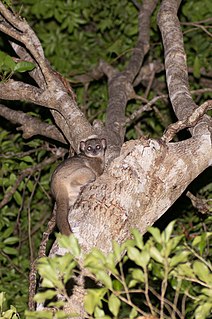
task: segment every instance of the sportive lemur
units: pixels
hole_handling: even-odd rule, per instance
[[[68,222],[68,212],[71,206],[73,206],[82,188],[89,183],[93,182],[97,177],[103,173],[104,167],[104,161],[106,145],[106,139],[93,138],[86,141],[80,141],[80,154],[76,155],[73,157],[67,159],[60,164],[53,173],[51,181],[51,191],[53,196],[56,201],[56,223],[59,230],[62,234],[67,235],[71,235],[71,230],[70,226]]]

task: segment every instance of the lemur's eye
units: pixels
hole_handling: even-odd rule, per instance
[[[96,150],[100,150],[101,148],[101,146],[100,145],[96,145]]]
[[[90,151],[88,152],[92,151],[92,147],[90,146],[88,146],[87,149],[87,151]]]

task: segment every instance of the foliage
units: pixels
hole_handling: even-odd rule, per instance
[[[205,233],[196,237],[189,245],[184,235],[173,235],[173,229],[176,221],[172,221],[162,233],[158,228],[149,227],[150,236],[146,241],[135,228],[132,233],[134,237],[121,245],[113,242],[113,252],[107,255],[95,248],[88,254],[83,257],[83,264],[87,271],[95,277],[98,283],[95,288],[88,288],[84,301],[87,314],[93,318],[132,318],[149,313],[162,318],[188,318],[203,319],[208,317],[212,308],[212,297],[211,293],[212,283],[211,265],[209,258],[211,251],[210,241],[212,236],[211,232]],[[35,300],[42,303],[47,301],[48,309],[62,307],[55,317],[66,318],[62,310],[65,304],[69,302],[69,297],[66,292],[66,285],[71,276],[78,273],[76,266],[80,267],[78,260],[82,257],[77,240],[71,234],[70,238],[59,236],[59,245],[67,249],[67,254],[61,257],[41,258],[38,264],[38,269],[42,279],[41,287],[45,290],[36,294]],[[41,314],[26,311],[26,318],[40,318]],[[49,309],[43,318],[54,318]],[[61,296],[61,300],[52,300],[57,294]],[[203,245],[207,249],[202,249]]]
[[[20,318],[18,313],[15,307],[14,306],[10,306],[10,309],[6,310],[4,310],[4,303],[6,302],[6,298],[5,293],[1,292],[0,295],[0,318],[3,319],[16,319]]]
[[[30,71],[33,69],[34,69],[35,65],[33,63],[25,61],[17,62],[14,61],[9,55],[5,53],[0,51],[0,77],[1,81],[5,81],[9,79],[15,72],[20,73]]]
[[[40,242],[42,232],[47,219],[50,215],[51,209],[50,207],[51,203],[48,193],[49,189],[50,171],[49,167],[44,167],[33,171],[32,168],[42,161],[49,153],[41,141],[36,140],[24,142],[20,134],[10,134],[6,131],[0,131],[0,138],[0,203],[6,199],[5,205],[1,208],[0,231],[0,278],[0,291],[6,292],[8,297],[8,303],[17,304],[17,310],[22,312],[26,307],[28,291],[28,275],[30,264],[30,260],[32,260],[37,256],[37,252]]]

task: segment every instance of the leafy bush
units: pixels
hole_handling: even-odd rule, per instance
[[[210,247],[209,242],[212,236],[209,232],[198,236],[188,245],[184,235],[173,236],[173,229],[175,220],[168,225],[164,231],[160,232],[158,228],[149,227],[150,236],[146,241],[135,228],[132,232],[133,238],[120,245],[114,242],[112,252],[106,256],[99,250],[95,248],[83,258],[83,264],[87,271],[95,277],[98,284],[96,288],[89,288],[85,297],[85,307],[87,314],[93,318],[133,318],[150,313],[159,318],[188,318],[203,319],[208,317],[212,308],[212,283],[211,264],[209,260]],[[62,236],[58,237],[60,245],[70,251],[62,257],[56,256],[52,258],[41,258],[38,264],[38,271],[42,278],[41,287],[46,290],[36,294],[35,300],[40,303],[48,301],[48,308],[52,307],[56,309],[61,308],[55,317],[60,318],[66,317],[62,310],[69,299],[66,289],[66,283],[74,274],[79,272],[79,257],[82,257],[77,240],[72,234],[69,238]],[[41,313],[37,312],[26,312],[26,318],[53,318],[53,314],[48,310]],[[50,300],[59,294],[63,300]],[[202,251],[203,245],[208,248]]]
[[[37,255],[38,248],[41,240],[42,231],[44,231],[47,219],[49,219],[51,211],[51,199],[48,193],[49,189],[50,171],[50,167],[45,165],[37,169],[33,169],[36,165],[41,164],[43,160],[49,153],[42,141],[36,140],[24,142],[20,134],[10,134],[6,131],[0,131],[0,202],[1,208],[0,231],[0,291],[4,291],[7,295],[8,304],[17,304],[17,311],[23,313],[27,307],[28,289],[28,275],[30,267],[30,263]]]

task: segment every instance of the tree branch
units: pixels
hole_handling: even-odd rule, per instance
[[[177,16],[177,12],[181,1],[171,0],[164,0],[161,5],[158,15],[158,25],[161,31],[163,42],[164,48],[165,64],[167,83],[169,92],[169,96],[174,110],[176,115],[179,119],[183,119],[189,116],[194,109],[196,108],[196,104],[194,103],[189,90],[188,76],[186,60],[186,54],[184,48],[183,40],[183,36],[180,27],[180,23]]]
[[[43,122],[39,119],[31,116],[30,115],[20,111],[13,110],[9,108],[2,104],[0,104],[0,115],[10,121],[10,122],[14,124],[18,124],[22,125],[18,127],[17,130],[22,130],[23,132],[23,137],[27,139],[28,138],[30,138],[35,135],[42,135],[48,138],[56,140],[64,144],[67,144],[67,142],[64,138],[62,134],[55,126],[56,125],[51,125]]]
[[[139,31],[138,40],[135,48],[133,52],[132,56],[127,66],[123,72],[113,71],[108,79],[109,95],[109,102],[107,110],[106,126],[109,142],[108,148],[111,150],[111,154],[110,161],[119,154],[122,145],[124,140],[125,130],[125,109],[128,101],[132,96],[133,89],[132,84],[136,76],[139,72],[143,62],[143,59],[149,48],[150,17],[157,3],[157,0],[145,0],[140,8],[139,21]]]
[[[177,13],[181,0],[163,0],[158,14],[158,24],[161,31],[163,41],[164,49],[165,61],[166,77],[169,94],[170,99],[175,113],[179,120],[182,120],[189,117],[196,108],[197,106],[194,102],[192,98],[191,94],[189,90],[188,73],[186,59],[186,54],[184,49],[183,38],[179,20],[177,16]],[[212,125],[212,120],[204,116],[203,121],[198,123],[198,128],[194,128],[193,134],[198,134],[203,132],[207,127]]]
[[[72,147],[77,150],[81,140],[85,140],[91,136],[95,135],[95,131],[78,107],[75,100],[75,97],[70,87],[67,87],[67,83],[58,73],[53,71],[44,56],[42,47],[39,40],[34,32],[30,27],[26,21],[14,14],[1,3],[0,4],[0,11],[1,19],[0,30],[20,43],[15,45],[12,40],[11,42],[13,47],[19,57],[28,59],[36,65],[36,70],[30,71],[30,76],[35,80],[39,87],[16,81],[11,79],[4,83],[0,83],[0,98],[7,100],[24,100],[50,108],[56,124],[61,130],[69,143],[72,143]]]
[[[211,101],[207,101],[204,103],[199,107],[195,109],[191,116],[183,120],[181,120],[177,122],[170,125],[169,126],[164,134],[162,138],[162,140],[167,142],[171,141],[176,133],[186,128],[194,126],[198,123],[203,116],[207,110],[212,109],[212,99]]]
[[[0,12],[2,16],[3,20],[0,26],[0,30],[6,34],[22,43],[27,48],[34,59],[38,64],[40,68],[45,79],[46,84],[51,83],[52,79],[52,75],[49,71],[49,67],[45,61],[43,50],[40,42],[36,35],[27,22],[17,15],[15,15],[9,10],[0,2]]]

